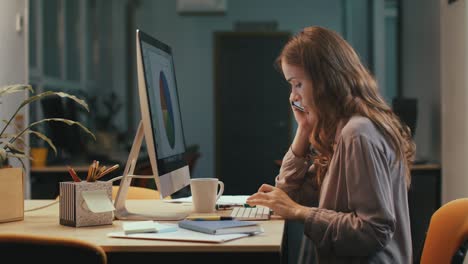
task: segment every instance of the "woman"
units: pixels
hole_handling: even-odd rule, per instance
[[[288,220],[303,220],[305,233],[315,247],[318,263],[412,263],[411,237],[407,193],[410,183],[410,167],[415,149],[408,126],[403,126],[379,93],[376,82],[360,61],[352,47],[336,33],[321,27],[308,27],[296,35],[286,44],[277,60],[285,78],[291,85],[290,102],[299,101],[304,108],[304,112],[292,107],[298,126],[292,145],[285,155],[279,174],[276,179],[276,187],[265,184],[246,201],[251,205],[260,205],[269,207],[277,214]]]

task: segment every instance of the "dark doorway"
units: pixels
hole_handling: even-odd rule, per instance
[[[215,72],[215,93],[216,151],[215,156],[216,176],[225,183],[225,194],[232,195],[249,195],[257,191],[262,183],[274,184],[274,179],[278,172],[278,168],[274,161],[282,158],[290,143],[291,121],[290,108],[288,99],[290,91],[282,76],[274,67],[274,61],[291,34],[284,32],[216,32],[214,36],[215,42],[214,68]]]

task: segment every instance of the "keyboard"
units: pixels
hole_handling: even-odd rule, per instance
[[[233,211],[231,212],[230,216],[235,218],[237,220],[242,220],[246,221],[250,220],[254,221],[261,220],[269,220],[270,218],[270,209],[266,207],[234,207]]]

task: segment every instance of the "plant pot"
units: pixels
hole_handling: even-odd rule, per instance
[[[47,159],[48,149],[49,148],[43,147],[34,147],[32,148],[31,149],[31,155],[32,159],[31,163],[32,167],[45,167]]]
[[[24,219],[24,196],[23,175],[24,173],[22,168],[2,168],[0,171],[0,223],[5,222],[18,221]]]
[[[96,141],[99,145],[101,149],[104,153],[108,153],[114,151],[117,144],[117,133],[109,131],[98,131],[95,133],[96,139]]]

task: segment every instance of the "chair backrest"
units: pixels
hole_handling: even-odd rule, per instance
[[[128,194],[127,195],[127,199],[160,199],[160,193],[156,190],[148,188],[141,187],[135,186],[129,186]],[[115,199],[119,188],[119,186],[112,186],[112,199],[116,200]]]
[[[432,215],[425,241],[421,257],[421,264],[436,263],[452,263],[452,259],[457,251],[468,239],[468,198],[460,198],[447,203],[441,207]]]
[[[12,263],[44,262],[50,264],[57,263],[78,264],[107,264],[107,255],[100,246],[84,241],[72,238],[65,238],[51,237],[39,235],[21,234],[0,234],[0,254],[3,260],[10,259]]]

